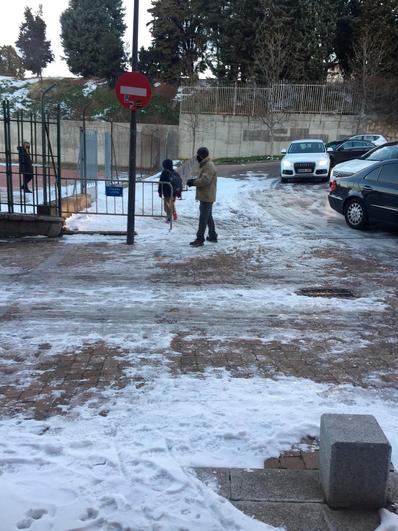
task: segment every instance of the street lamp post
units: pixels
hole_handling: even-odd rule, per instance
[[[127,238],[127,245],[134,245],[135,225],[135,206],[136,184],[136,154],[137,132],[137,121],[136,110],[132,108],[130,119],[130,133],[129,156],[129,177],[128,200]],[[138,67],[138,38],[139,16],[139,0],[134,0],[134,15],[133,28],[132,51],[132,56],[131,65],[132,71],[137,71]]]

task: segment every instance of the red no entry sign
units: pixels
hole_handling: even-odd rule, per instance
[[[121,75],[117,80],[115,88],[116,95],[121,105],[133,111],[137,109],[140,109],[148,105],[151,97],[151,88],[149,80],[144,75],[139,72],[128,72]]]

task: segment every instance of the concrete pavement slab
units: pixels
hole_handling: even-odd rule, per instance
[[[303,504],[305,503],[285,503],[245,501],[233,502],[236,507],[247,515],[270,525],[277,527],[283,527],[288,531],[329,531],[323,512],[323,508],[321,504],[313,503]]]
[[[374,531],[380,522],[377,512],[355,511],[333,511],[323,504],[303,503],[282,503],[243,501],[233,502],[236,507],[244,513],[270,525],[277,527],[283,527],[288,531]]]
[[[387,503],[394,504],[398,503],[398,473],[392,473],[390,472],[387,485]]]
[[[324,498],[319,481],[319,475],[317,471],[270,469],[249,470],[231,469],[231,500],[238,500],[265,501],[272,502],[276,501],[293,502],[322,503]]]
[[[220,495],[230,500],[231,494],[230,473],[230,469],[226,468],[195,468],[194,472],[198,479],[202,481],[206,485],[210,487],[214,490]]]

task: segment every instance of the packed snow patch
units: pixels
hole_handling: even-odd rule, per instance
[[[33,84],[38,82],[38,78],[18,80],[7,76],[0,76],[0,91],[1,99],[8,100],[13,108],[20,110],[24,110],[29,108],[31,101],[28,97],[29,91],[29,85]]]
[[[83,89],[82,90],[83,95],[86,97],[88,96],[96,90],[98,86],[97,82],[91,80],[86,82]]]
[[[149,381],[139,392],[132,386],[118,392],[108,390],[106,404],[93,402],[82,408],[70,418],[55,417],[45,422],[17,419],[3,419],[0,425],[2,455],[0,461],[0,488],[3,493],[0,504],[4,529],[12,529],[24,522],[29,522],[32,530],[55,529],[83,529],[102,530],[114,528],[150,530],[265,530],[270,528],[245,516],[195,478],[191,467],[202,466],[260,468],[264,458],[278,455],[306,434],[319,435],[320,414],[327,412],[374,414],[392,443],[394,461],[397,465],[398,429],[396,402],[381,400],[377,393],[348,386],[339,387],[317,384],[311,381],[284,377],[275,380],[233,378],[223,371],[207,373],[203,379],[185,375],[177,378],[164,374]],[[98,415],[106,406],[106,416]]]
[[[379,512],[381,523],[377,528],[375,531],[398,531],[398,515],[391,512],[383,508]]]

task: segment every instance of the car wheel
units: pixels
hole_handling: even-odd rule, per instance
[[[288,179],[284,177],[281,177],[281,183],[288,183]]]
[[[352,199],[346,204],[344,211],[345,218],[347,223],[351,228],[355,229],[362,230],[366,228],[368,224],[368,217],[364,203],[359,199]]]

